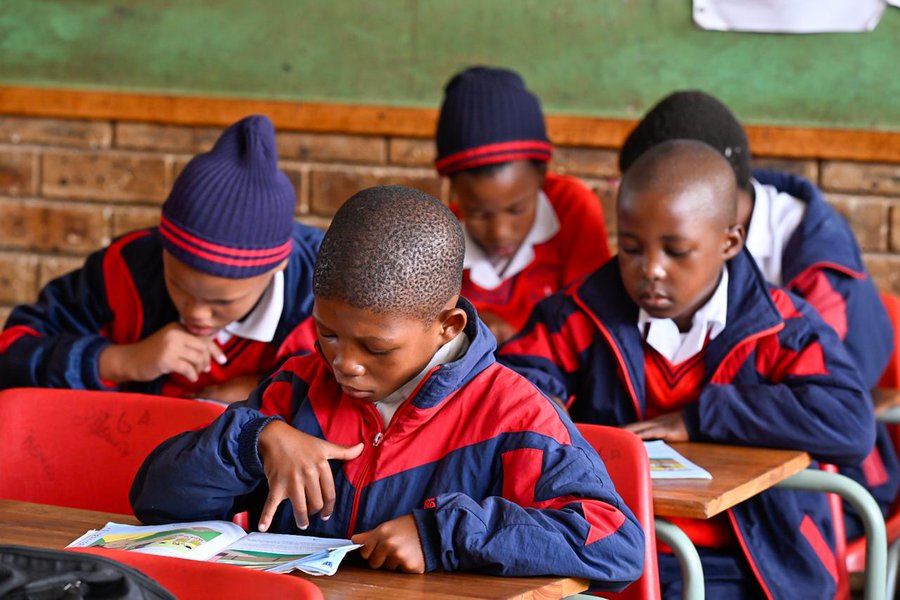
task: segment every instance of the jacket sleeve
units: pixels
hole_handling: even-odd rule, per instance
[[[871,400],[851,360],[837,335],[806,302],[782,290],[774,290],[773,295],[785,314],[784,329],[758,340],[755,350],[743,363],[741,370],[756,369],[755,376],[741,375],[732,383],[713,378],[701,393],[698,401],[684,409],[685,420],[691,439],[801,449],[810,452],[817,459],[841,465],[861,462],[870,452],[875,442],[875,424]]]
[[[509,449],[502,454],[503,487],[502,496],[491,496],[479,501],[458,492],[437,496],[435,508],[414,510],[428,569],[482,569],[496,574],[518,576],[559,575],[590,578],[603,589],[618,590],[639,577],[643,568],[644,534],[635,517],[618,496],[599,457],[576,432],[572,445],[550,441],[538,446]]]
[[[871,389],[876,386],[892,353],[894,338],[892,324],[876,287],[868,274],[852,275],[825,267],[807,269],[790,282],[790,289],[802,297],[815,308],[825,321],[837,332],[858,370],[867,389]]]
[[[142,522],[148,524],[198,520],[218,520],[227,519],[244,508],[240,502],[266,480],[257,449],[258,438],[264,426],[279,416],[269,416],[250,406],[248,401],[234,404],[207,427],[178,434],[159,445],[145,460],[134,479],[129,497],[134,513]]]
[[[106,299],[106,285],[103,274],[103,250],[90,256],[82,268],[51,281],[41,292],[35,304],[17,306],[11,313],[0,339],[0,387],[47,387],[106,390],[115,388],[100,379],[98,371],[98,355],[110,342],[102,333],[104,324],[112,318]]]
[[[539,302],[532,311],[528,321],[521,331],[498,349],[497,358],[499,362],[521,374],[546,394],[566,401],[577,392],[579,373],[596,330],[588,318],[565,292],[559,292]]]

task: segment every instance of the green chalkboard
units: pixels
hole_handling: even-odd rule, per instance
[[[705,32],[692,25],[690,0],[201,0],[3,0],[0,4],[0,84],[16,84],[396,105],[437,106],[444,81],[459,68],[472,63],[502,64],[518,69],[543,100],[546,111],[614,117],[635,117],[668,91],[692,86],[720,95],[746,122],[900,130],[900,9],[888,8],[875,32],[855,34],[782,35]]]

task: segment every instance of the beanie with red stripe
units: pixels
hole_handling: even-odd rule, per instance
[[[164,248],[176,258],[191,267],[212,275],[230,278],[245,278],[263,273],[279,265],[290,253],[296,193],[287,176],[278,169],[274,127],[269,119],[262,115],[251,115],[229,126],[222,134],[210,151],[195,156],[179,174],[162,208],[160,231]]]
[[[480,166],[518,160],[550,161],[552,146],[547,136],[544,118],[538,98],[526,88],[520,75],[508,69],[482,66],[475,66],[458,73],[446,85],[436,133],[437,156],[435,164],[440,175],[447,175]]]

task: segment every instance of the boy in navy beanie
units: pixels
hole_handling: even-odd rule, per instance
[[[164,205],[159,226],[127,233],[90,256],[82,268],[49,282],[35,304],[15,307],[0,338],[0,387],[34,386],[137,391],[175,396],[209,397],[229,402],[246,398],[260,378],[290,354],[312,351],[315,336],[310,317],[312,306],[312,269],[323,232],[294,222],[295,191],[286,176],[278,170],[274,128],[267,117],[252,114],[227,128],[210,151],[194,157],[178,176]]]
[[[546,172],[552,152],[538,98],[529,91],[518,73],[502,68],[475,66],[456,74],[446,86],[436,134],[437,155],[436,168],[441,175],[449,176],[453,193],[453,209],[464,225],[466,237],[465,267],[462,294],[471,300],[500,343],[512,336],[525,322],[535,302],[599,267],[610,257],[601,202],[585,184],[575,178]]]

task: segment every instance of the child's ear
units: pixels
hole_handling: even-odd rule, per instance
[[[448,304],[451,308],[445,308],[440,314],[438,318],[440,325],[440,335],[444,343],[448,342],[454,338],[463,331],[467,323],[468,318],[466,312],[462,309],[455,306],[456,303],[454,298],[453,304]]]
[[[745,234],[743,225],[735,224],[728,227],[724,241],[723,255],[725,260],[729,260],[737,255],[742,249],[744,244]]]

